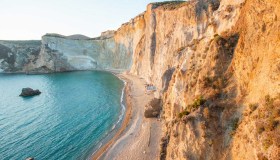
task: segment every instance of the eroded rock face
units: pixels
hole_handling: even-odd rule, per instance
[[[279,137],[275,136],[279,131],[277,121],[280,115],[268,116],[277,111],[278,100],[277,96],[280,92],[280,72],[279,68],[280,62],[279,30],[280,2],[275,0],[258,1],[254,0],[242,0],[232,1],[228,0],[214,1],[197,0],[183,3],[172,3],[150,4],[144,14],[145,26],[142,37],[139,42],[133,57],[133,64],[130,72],[139,76],[154,84],[157,88],[156,97],[162,98],[163,106],[163,116],[165,120],[164,135],[169,137],[166,149],[162,152],[166,159],[255,159],[260,158],[277,159],[280,149],[278,145]],[[193,104],[197,96],[203,96],[206,100],[206,104],[180,119],[178,115]],[[258,133],[259,124],[269,124],[273,127]],[[256,102],[260,107],[251,114],[248,108]],[[266,94],[272,97],[268,105],[264,102]],[[262,117],[259,121],[257,117]],[[271,105],[270,109],[266,108]]]
[[[40,51],[41,42],[39,41],[0,41],[0,72],[13,72],[11,73],[18,72],[23,72],[27,69],[27,65],[36,61]]]
[[[144,116],[147,118],[156,118],[160,115],[161,107],[162,109],[161,105],[161,101],[162,100],[158,99],[155,98],[151,100],[145,107]]]
[[[96,38],[90,38],[82,35],[64,36],[56,34],[47,34],[42,37],[42,41],[36,41],[36,44],[30,43],[34,41],[22,41],[18,42],[10,41],[0,41],[0,69],[4,72],[16,72],[39,73],[61,72],[65,71],[86,70],[107,70],[124,71],[129,70],[132,64],[132,57],[138,43],[141,38],[144,25],[143,20],[143,15],[140,15],[128,23],[123,24],[121,28],[116,31],[111,31],[103,32],[101,36]]]

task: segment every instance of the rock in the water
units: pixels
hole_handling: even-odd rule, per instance
[[[147,118],[154,118],[159,116],[161,108],[161,101],[162,100],[158,99],[155,98],[151,100],[145,107],[144,116]]]
[[[23,88],[22,90],[22,94],[21,92],[20,96],[25,97],[33,96],[38,95],[40,95],[42,93],[38,90],[34,90],[30,88]]]
[[[36,160],[32,157],[28,157],[28,158],[25,159],[27,160]]]

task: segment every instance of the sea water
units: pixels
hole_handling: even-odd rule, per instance
[[[120,124],[124,112],[124,108],[121,103],[121,100],[124,83],[112,74],[105,72],[91,71],[85,72],[74,72],[38,75],[0,74],[0,160],[23,160],[29,157],[33,157],[39,160],[66,160],[87,159],[96,150],[100,147],[104,140],[113,134],[114,130]],[[43,93],[41,95],[27,98],[20,97],[21,89],[27,87],[38,89]]]

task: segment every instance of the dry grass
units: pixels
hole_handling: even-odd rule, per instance
[[[272,145],[276,145],[276,147],[279,147],[280,139],[279,132],[280,128],[279,124],[280,110],[280,104],[279,106],[280,100],[280,96],[277,96],[273,98],[269,95],[264,96],[264,100],[260,105],[256,104],[250,104],[249,107],[251,112],[258,110],[258,118],[255,124],[256,126],[256,133],[260,135],[262,140],[261,143],[264,150],[268,150]],[[266,158],[258,154],[259,159],[264,159]]]
[[[203,113],[204,118],[209,119],[210,117],[210,112],[208,107],[206,108],[204,108]]]
[[[257,133],[260,134],[264,132],[265,130],[263,123],[259,123],[261,122],[257,123],[256,124]]]
[[[267,158],[261,153],[257,155],[258,159],[259,160],[268,160],[268,158]]]
[[[184,6],[185,2],[186,1],[166,1],[162,2],[158,2],[152,3],[153,5],[153,9],[159,8],[160,7],[164,9],[165,10],[174,10],[183,6]]]
[[[265,150],[267,150],[272,144],[273,146],[273,142],[272,137],[268,137],[262,142],[264,143],[262,143]]]
[[[258,104],[256,103],[252,104],[249,104],[250,111],[253,112],[258,108]]]
[[[194,99],[194,102],[186,107],[183,111],[178,114],[179,119],[180,118],[184,117],[184,116],[189,114],[199,108],[199,106],[200,106],[204,105],[206,101],[203,97],[204,96],[199,96],[198,98]]]

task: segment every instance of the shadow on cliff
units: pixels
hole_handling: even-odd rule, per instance
[[[209,14],[211,14],[219,8],[220,4],[220,0],[197,0],[197,2],[195,6],[195,10],[197,27],[198,36],[199,35],[205,32],[206,29],[208,25],[209,24],[203,25],[203,22],[207,22],[208,23],[208,20],[210,16]],[[206,19],[207,21],[205,21]]]
[[[201,152],[197,153],[190,149],[187,150],[185,156],[188,159],[210,159],[227,159],[231,159],[231,152],[232,135],[234,132],[237,121],[236,117],[240,114],[236,109],[238,104],[235,100],[237,96],[237,87],[235,81],[234,72],[231,66],[234,55],[235,48],[239,39],[239,34],[227,38],[223,38],[217,35],[212,43],[212,48],[214,49],[210,56],[213,56],[211,60],[215,65],[214,70],[210,67],[205,69],[210,72],[214,72],[214,76],[206,76],[202,83],[206,102],[198,109],[182,119],[188,124],[191,129],[191,131],[195,138],[194,141],[201,142],[200,147]],[[204,138],[204,142],[200,140]],[[211,75],[209,72],[207,75]]]
[[[238,122],[237,118],[240,113],[237,110],[237,104],[236,100],[237,94],[237,88],[234,75],[234,71],[232,67],[232,61],[234,56],[234,52],[239,39],[239,35],[237,34],[225,39],[221,37],[217,34],[214,40],[216,44],[218,51],[214,58],[216,64],[214,69],[215,77],[206,77],[205,81],[206,87],[210,87],[212,91],[208,99],[207,109],[209,110],[209,116],[205,116],[205,113],[202,112],[206,123],[208,136],[210,142],[214,153],[217,153],[214,158],[221,159],[231,159],[231,145],[234,131]]]

